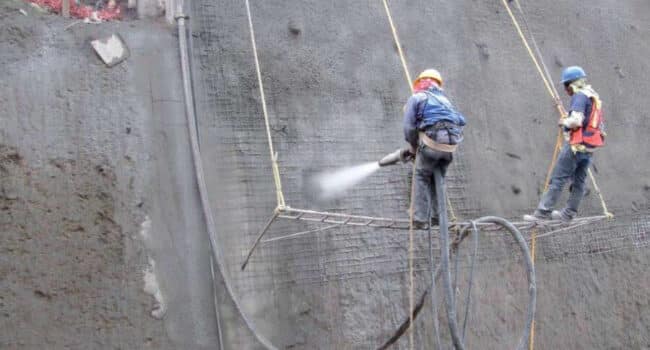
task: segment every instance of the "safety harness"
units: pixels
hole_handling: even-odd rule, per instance
[[[419,140],[425,145],[430,148],[438,151],[451,153],[455,151],[458,145],[463,139],[461,126],[455,123],[448,121],[439,121],[419,131]],[[431,105],[429,100],[434,100],[438,106],[446,112],[453,113],[457,113],[453,108],[452,104],[446,97],[437,95],[427,90],[423,90],[427,98],[419,104],[417,114],[420,119],[424,119],[424,114],[427,109],[427,105]],[[446,135],[446,141],[442,135],[438,138],[438,132],[444,130]],[[433,137],[428,135],[430,133]]]
[[[459,144],[448,144],[438,143],[436,142],[432,139],[424,132],[420,131],[419,134],[419,139],[423,144],[432,149],[443,152],[447,152],[450,153],[455,151],[458,145]]]
[[[570,131],[569,142],[575,151],[589,152],[604,145],[604,140],[605,134],[603,130],[604,128],[604,121],[602,109],[602,103],[597,93],[589,86],[587,86],[577,91],[576,93],[581,93],[587,96],[592,102],[592,107],[590,115],[583,123],[582,127]]]

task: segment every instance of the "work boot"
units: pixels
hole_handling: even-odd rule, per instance
[[[428,223],[423,221],[413,220],[413,229],[420,230],[425,230],[429,228],[429,227]]]
[[[537,210],[531,215],[527,214],[523,216],[523,220],[526,221],[532,221],[551,220],[552,218],[550,214],[542,212],[538,210]]]
[[[562,221],[567,222],[571,221],[573,218],[567,214],[566,214],[564,210],[553,210],[551,214],[552,219],[554,220],[558,220]]]

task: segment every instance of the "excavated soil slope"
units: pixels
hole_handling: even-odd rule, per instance
[[[206,248],[192,173],[184,120],[177,46],[173,27],[160,22],[134,21],[96,25],[79,23],[41,12],[18,0],[0,2],[0,349],[213,349],[218,340],[209,265],[209,252]],[[115,33],[121,34],[130,50],[130,58],[116,67],[106,68],[93,51],[89,41]]]

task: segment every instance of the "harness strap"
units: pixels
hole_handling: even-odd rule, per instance
[[[435,150],[443,152],[451,153],[455,151],[457,147],[457,145],[450,145],[437,143],[429,137],[423,132],[419,131],[419,139],[428,147]]]

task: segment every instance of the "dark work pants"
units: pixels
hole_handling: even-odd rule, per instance
[[[453,158],[453,153],[437,151],[421,144],[418,149],[415,167],[415,190],[414,211],[414,221],[429,222],[429,213],[432,218],[437,219],[438,215],[434,174],[434,168],[439,168],[444,178],[447,169]]]
[[[560,196],[564,186],[570,179],[573,183],[571,192],[566,206],[563,210],[563,214],[570,218],[576,217],[580,203],[584,196],[586,179],[589,167],[592,161],[592,154],[581,152],[574,153],[569,144],[565,143],[559,155],[553,171],[548,189],[542,197],[537,209],[538,214],[543,215],[549,215],[552,210],[555,206]]]

